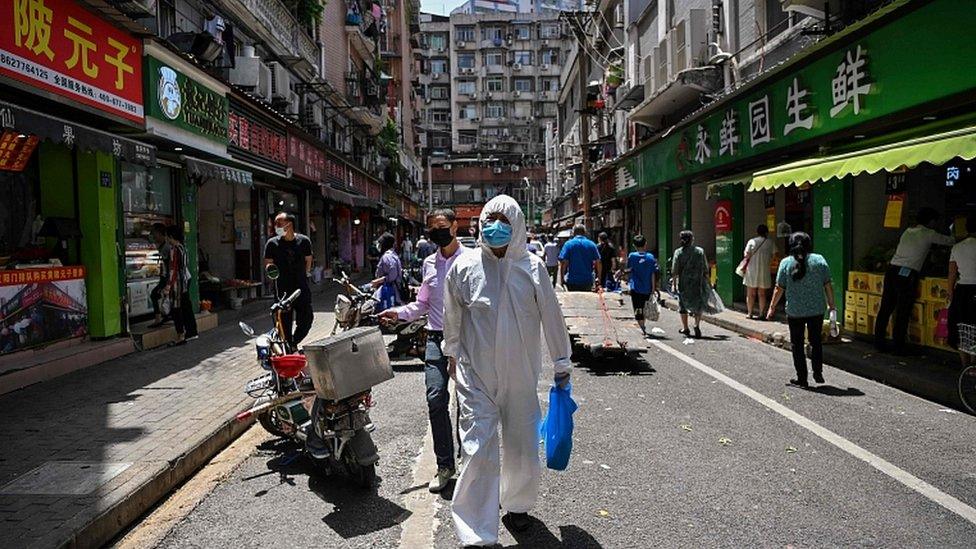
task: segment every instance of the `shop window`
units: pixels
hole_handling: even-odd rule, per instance
[[[125,269],[130,315],[137,316],[152,313],[152,307],[149,298],[151,291],[159,282],[164,263],[169,259],[162,256],[152,237],[152,227],[156,224],[167,226],[175,224],[174,211],[174,199],[172,170],[168,167],[147,168],[140,165],[122,162],[120,187],[123,215],[123,232],[125,252]]]

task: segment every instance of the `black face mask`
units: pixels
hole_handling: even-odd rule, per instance
[[[442,248],[447,246],[452,242],[454,238],[451,234],[449,228],[437,228],[429,230],[429,234],[430,238],[433,243]]]

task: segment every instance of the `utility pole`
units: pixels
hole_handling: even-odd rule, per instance
[[[576,34],[578,44],[577,59],[579,69],[578,80],[579,94],[580,136],[579,140],[581,152],[581,191],[583,195],[583,220],[587,231],[592,231],[591,207],[589,147],[589,108],[587,101],[589,62],[588,54],[585,50],[586,38],[583,32],[583,26],[580,22],[579,30]]]

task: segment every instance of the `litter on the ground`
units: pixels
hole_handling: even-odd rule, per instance
[[[658,327],[653,327],[650,331],[650,335],[661,336],[666,335],[666,332],[662,329]]]
[[[686,424],[681,424],[680,427],[682,429],[689,432],[693,431],[692,427],[690,425]]]
[[[683,342],[684,345],[691,345],[695,343],[695,341],[694,339],[689,337],[684,339]]]

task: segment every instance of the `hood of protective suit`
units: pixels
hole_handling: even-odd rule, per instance
[[[525,216],[516,200],[510,196],[501,194],[488,201],[482,210],[479,220],[479,235],[481,234],[490,214],[498,212],[506,216],[512,227],[512,237],[505,254],[504,258],[515,260],[528,256],[527,245],[527,234]],[[494,257],[492,250],[479,236],[479,242],[483,250]]]

